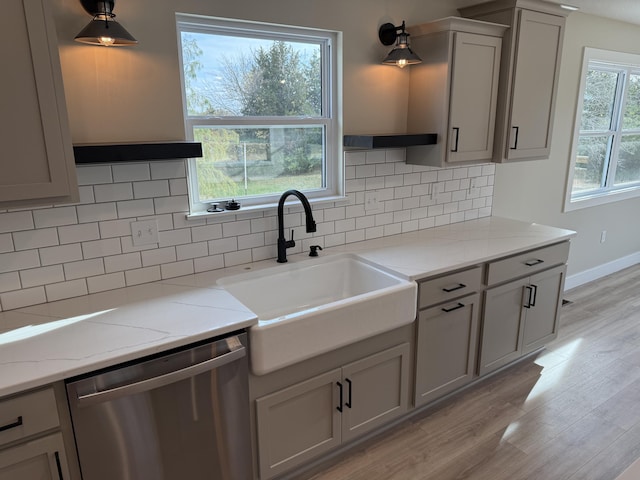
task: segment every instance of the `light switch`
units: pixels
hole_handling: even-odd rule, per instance
[[[158,224],[156,219],[150,219],[152,220],[137,221],[131,222],[131,228],[133,241],[133,245],[137,246],[158,243]]]

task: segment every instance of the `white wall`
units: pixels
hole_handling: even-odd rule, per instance
[[[405,133],[409,71],[379,64],[389,49],[379,42],[377,34],[379,26],[386,22],[416,24],[457,13],[452,1],[444,0],[241,0],[231,1],[201,0],[118,0],[114,10],[119,21],[139,40],[139,44],[131,48],[108,48],[82,45],[72,40],[90,19],[81,7],[79,0],[52,0],[59,41],[62,67],[73,141],[77,143],[170,140],[184,139],[175,18],[175,12],[189,13],[314,27],[342,31],[344,43],[344,132],[348,134],[363,133]]]
[[[635,259],[640,255],[640,224],[638,217],[640,210],[640,198],[563,213],[563,207],[580,79],[584,46],[635,53],[640,53],[640,26],[615,21],[574,12],[568,17],[562,57],[551,157],[547,160],[497,166],[493,215],[547,224],[575,230],[579,234],[572,242],[568,271],[569,277],[601,266],[625,257]],[[606,243],[600,243],[601,230],[607,230]]]

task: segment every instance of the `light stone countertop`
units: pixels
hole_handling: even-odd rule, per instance
[[[222,277],[276,266],[275,260],[269,260],[64,300],[0,313],[0,397],[48,384],[60,380],[252,326],[257,323],[257,316],[215,283]],[[288,256],[291,262],[321,261],[322,256],[347,252],[357,254],[411,280],[420,279],[573,238],[575,231],[493,217],[466,222],[326,249],[319,259],[309,259],[307,253]]]

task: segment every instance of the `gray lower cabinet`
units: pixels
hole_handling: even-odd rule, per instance
[[[59,403],[64,401],[64,392],[56,385],[0,399],[0,480],[68,480],[72,478],[70,471],[74,473],[74,478],[78,478],[77,464],[69,465],[67,453],[72,447],[72,442],[65,442],[63,434],[69,435],[67,412],[64,408],[59,408]]]
[[[30,441],[0,451],[0,480],[61,480],[70,478],[69,470],[67,464],[63,439],[60,432]]]
[[[485,290],[483,324],[479,368],[478,374],[482,375],[505,365],[525,354],[542,346],[557,336],[558,319],[566,269],[565,264],[489,289]]]
[[[283,473],[389,421],[404,414],[408,409],[409,367],[410,346],[408,342],[348,364],[255,400],[260,478],[264,480]]]
[[[420,406],[451,392],[468,383],[474,378],[478,337],[479,295],[473,294],[459,299],[455,301],[421,311],[418,316],[416,350],[416,376],[415,405]]]

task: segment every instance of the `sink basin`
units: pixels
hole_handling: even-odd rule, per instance
[[[217,282],[258,316],[259,323],[249,329],[251,366],[254,374],[261,375],[365,338],[411,323],[415,320],[417,287],[415,283],[396,276],[354,255],[343,254],[277,266],[254,272],[222,278]]]

